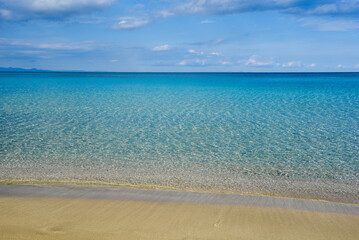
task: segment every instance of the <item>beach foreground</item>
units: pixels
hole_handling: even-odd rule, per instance
[[[0,239],[355,239],[359,234],[359,207],[355,205],[282,198],[262,197],[151,190],[107,187],[46,185],[0,185]]]

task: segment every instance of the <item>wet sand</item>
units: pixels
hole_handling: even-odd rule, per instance
[[[96,186],[52,185],[0,185],[0,239],[132,239],[356,239],[359,234],[359,205],[292,199],[251,196],[168,191]]]

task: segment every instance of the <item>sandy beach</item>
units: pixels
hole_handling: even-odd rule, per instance
[[[0,185],[0,239],[356,239],[359,234],[359,205],[293,199],[251,196],[153,190],[100,186],[52,185]]]

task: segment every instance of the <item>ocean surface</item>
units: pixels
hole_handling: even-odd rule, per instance
[[[0,72],[0,179],[28,179],[46,181],[92,181],[217,192],[260,194],[310,198],[359,203],[359,73],[273,74],[217,73],[42,73]]]

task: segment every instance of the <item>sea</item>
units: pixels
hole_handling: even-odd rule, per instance
[[[359,73],[140,73],[64,72],[0,72],[0,182],[16,181],[59,182],[115,184],[151,188],[158,188],[236,194],[265,195],[315,199],[353,203],[359,203]]]

